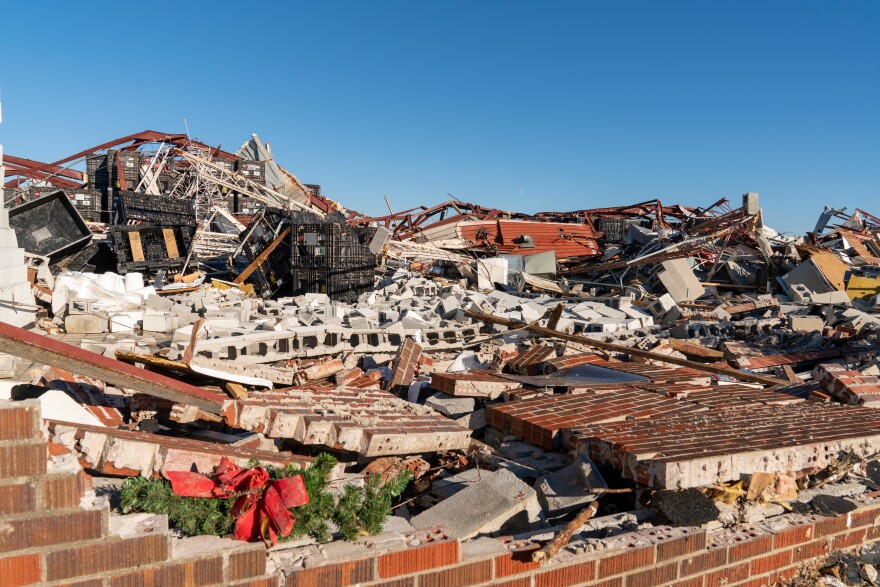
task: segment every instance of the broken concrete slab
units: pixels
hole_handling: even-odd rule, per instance
[[[534,487],[538,495],[538,499],[548,516],[557,516],[565,514],[579,508],[596,499],[597,495],[590,490],[607,488],[605,481],[590,459],[580,454],[572,464],[552,474],[544,476],[538,479]]]
[[[484,473],[479,481],[460,491],[412,519],[411,524],[418,529],[424,529],[442,525],[449,529],[449,535],[460,539],[489,534],[505,529],[527,526],[537,515],[539,507],[534,489],[523,482],[507,470],[502,469],[491,473]],[[515,520],[518,516],[523,520]]]

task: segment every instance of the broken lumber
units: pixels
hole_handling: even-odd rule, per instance
[[[548,337],[553,337],[605,350],[627,354],[694,369],[715,374],[727,375],[738,380],[761,384],[770,386],[789,385],[788,381],[762,375],[735,370],[675,357],[664,355],[622,345],[595,340],[582,336],[559,332],[548,328],[470,310],[466,310],[464,315],[482,321],[525,330]]]

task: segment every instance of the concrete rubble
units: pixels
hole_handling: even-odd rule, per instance
[[[320,451],[340,460],[331,477],[344,486],[376,473],[409,469],[417,478],[394,504],[384,535],[320,545],[310,540],[270,552],[271,567],[286,575],[379,551],[457,539],[465,553],[510,553],[546,546],[581,511],[595,503],[599,514],[575,530],[558,559],[617,548],[639,546],[707,531],[736,533],[749,524],[773,524],[793,515],[828,516],[862,507],[880,487],[880,220],[865,211],[825,210],[817,227],[800,238],[779,234],[765,224],[756,192],[699,209],[649,202],[600,209],[526,214],[453,201],[373,218],[345,208],[270,160],[257,137],[232,154],[174,135],[148,131],[46,165],[12,157],[0,217],[0,403],[40,407],[47,446],[57,466],[84,467],[97,486],[122,477],[162,478],[168,470],[211,473],[222,455],[243,466],[250,461],[308,467]],[[44,226],[52,247],[30,250],[38,216],[51,206],[87,235]],[[125,518],[133,537],[164,520]]]

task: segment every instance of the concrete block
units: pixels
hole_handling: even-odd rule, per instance
[[[99,316],[88,314],[71,314],[66,317],[64,322],[65,330],[68,334],[96,334],[108,332],[109,329],[108,320]]]
[[[670,294],[666,293],[661,296],[648,306],[648,310],[654,317],[658,319],[675,307],[677,307],[675,301]]]
[[[475,399],[466,397],[456,397],[441,393],[437,393],[426,400],[424,404],[449,417],[456,418],[474,411],[475,405]]]
[[[552,474],[539,478],[535,484],[539,501],[547,514],[551,516],[561,515],[579,508],[596,499],[597,495],[588,491],[591,489],[608,487],[606,483],[590,459],[582,455],[572,464]]]
[[[133,311],[131,312],[121,312],[111,313],[109,316],[110,328],[110,332],[129,332],[134,330],[143,319],[143,312],[137,311]]]
[[[677,302],[693,301],[702,296],[705,292],[703,287],[691,269],[687,259],[675,259],[662,262],[662,269],[658,274],[659,279],[671,297]]]
[[[759,194],[754,192],[749,192],[743,195],[743,202],[742,206],[744,213],[750,216],[755,216],[760,212],[759,199]]]
[[[172,300],[154,294],[150,294],[146,299],[144,303],[145,308],[157,311],[167,312],[174,308],[175,304]],[[185,311],[189,311],[188,307]]]
[[[471,430],[479,430],[486,427],[486,420],[485,409],[479,409],[455,419],[456,423]]]
[[[797,315],[791,314],[787,316],[789,328],[795,331],[802,332],[821,332],[825,326],[825,322],[820,316],[804,315]]]
[[[810,297],[810,301],[817,304],[850,305],[851,301],[846,291],[835,291],[823,293],[813,293]]]
[[[448,536],[463,539],[530,524],[529,520],[538,507],[536,491],[504,468],[491,473],[482,472],[482,479],[413,518],[411,522],[416,529],[425,529],[437,526],[443,526],[449,529]]]
[[[507,259],[497,257],[495,258],[479,259],[477,262],[477,285],[479,289],[494,289],[494,283],[507,284],[508,270],[508,263]]]

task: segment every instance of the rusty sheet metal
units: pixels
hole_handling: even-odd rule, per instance
[[[590,226],[582,224],[536,222],[511,220],[462,221],[456,226],[460,238],[486,250],[492,249],[496,252],[529,256],[554,250],[557,258],[595,256],[600,254],[600,249],[596,239],[596,234]],[[524,234],[533,238],[534,247],[524,247],[521,238]]]
[[[225,395],[209,392],[197,387],[123,363],[60,341],[0,322],[0,351],[46,365],[57,367],[149,395],[197,407],[208,412],[219,414]]]

